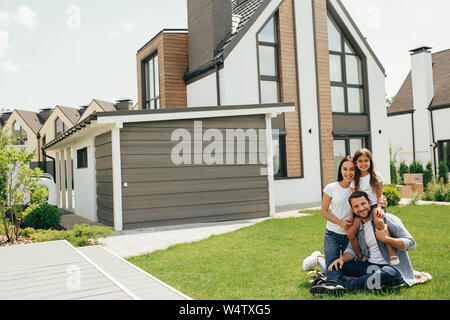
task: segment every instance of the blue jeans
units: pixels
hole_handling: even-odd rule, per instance
[[[327,229],[325,234],[324,241],[324,250],[326,265],[326,270],[325,272],[328,280],[334,281],[338,281],[342,276],[342,271],[333,269],[333,271],[329,272],[328,268],[335,260],[340,258],[341,254],[345,251],[348,245],[349,241],[346,235],[338,234]]]
[[[380,265],[372,264],[367,261],[361,262],[353,260],[345,263],[342,269],[342,275],[355,277],[358,279],[346,281],[339,281],[342,286],[350,290],[365,289],[380,289],[381,286],[395,286],[401,284],[403,280],[401,273],[396,268],[389,265]]]

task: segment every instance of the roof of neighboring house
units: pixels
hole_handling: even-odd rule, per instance
[[[432,54],[433,66],[434,90],[434,98],[431,104],[430,108],[435,108],[443,106],[450,105],[450,49]],[[412,86],[412,77],[410,71],[406,78],[388,110],[388,115],[392,115],[412,112],[414,108]]]
[[[38,113],[29,111],[19,110],[15,109],[17,110],[15,110],[28,126],[32,129],[35,134],[37,134],[42,126],[45,122],[44,119],[41,118]]]
[[[80,118],[81,116],[80,111],[77,109],[68,107],[58,106],[54,109],[58,108],[63,112],[72,123],[72,124],[76,124]]]
[[[95,101],[105,112],[116,111],[116,108],[114,103],[104,101],[96,99],[92,100]]]

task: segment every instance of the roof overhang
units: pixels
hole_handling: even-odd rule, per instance
[[[295,103],[281,103],[277,104],[242,105],[238,106],[181,108],[152,110],[138,110],[107,112],[103,112],[92,115],[68,130],[42,148],[50,151],[64,148],[72,144],[74,140],[100,134],[114,128],[122,128],[125,123],[153,122],[162,121],[191,120],[211,118],[230,117],[271,114],[273,118],[280,114],[288,112],[295,112]]]

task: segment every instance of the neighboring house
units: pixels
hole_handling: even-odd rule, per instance
[[[432,163],[435,173],[441,161],[446,162],[450,167],[450,49],[432,54],[430,47],[422,47],[411,51],[411,70],[398,92],[388,110],[389,137],[393,152],[397,154],[397,166],[402,160],[409,164],[414,160],[420,162],[425,166],[428,162]]]
[[[272,125],[281,134],[273,140],[275,172],[275,200],[277,205],[301,204],[316,204],[320,202],[323,186],[335,180],[337,163],[346,155],[352,155],[358,148],[367,147],[373,150],[377,169],[385,178],[385,184],[390,182],[386,107],[385,102],[385,71],[340,0],[237,0],[233,1],[211,0],[188,0],[188,30],[164,29],[137,52],[138,88],[138,109],[266,104],[285,102],[295,102],[296,111],[274,119]]]
[[[120,110],[130,110],[132,107],[132,101],[127,99],[119,100],[114,103],[104,101],[97,99],[93,99],[89,105],[82,110],[82,114],[78,122],[80,122],[84,120],[91,115],[95,113],[102,112],[110,112]]]
[[[14,110],[13,112],[5,114],[1,117],[4,119],[4,124],[1,129],[8,134],[13,135],[18,138],[16,141],[16,146],[23,148],[28,152],[37,154],[38,156],[40,147],[39,131],[49,116],[49,112],[47,110],[43,110],[39,113],[20,110]],[[35,167],[38,166],[39,160],[37,156],[31,165]]]

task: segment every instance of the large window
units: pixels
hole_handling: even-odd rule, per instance
[[[335,172],[337,178],[337,172],[339,164],[342,159],[347,156],[353,156],[357,150],[367,147],[367,142],[365,137],[358,137],[346,138],[335,138],[334,143],[334,152]]]
[[[62,134],[68,129],[64,122],[59,118],[58,117],[55,121],[55,138],[56,138]]]
[[[86,148],[81,149],[77,150],[77,169],[86,168],[88,168],[88,149]]]
[[[27,135],[25,131],[23,129],[19,122],[15,121],[13,125],[14,136],[16,139],[15,143],[14,144],[18,146],[26,146],[28,143]]]
[[[332,110],[335,113],[352,113],[361,114],[365,113],[364,100],[364,87],[362,61],[342,31],[335,22],[332,17],[328,16],[328,41],[329,49],[330,71],[331,88]]]
[[[144,84],[144,99],[145,103],[144,108],[147,109],[160,109],[160,94],[159,71],[159,66],[158,55],[154,54],[148,59],[144,63],[144,77],[145,75]]]
[[[446,163],[449,168],[450,168],[450,140],[445,140],[447,141],[439,141],[438,144],[439,159],[439,163],[442,162]]]
[[[278,39],[278,21],[276,13],[266,24],[257,35],[258,64],[259,70],[260,103],[264,104],[281,102],[280,84],[278,50],[279,52]],[[279,134],[273,136],[273,154],[274,174],[275,178],[283,178],[287,176],[286,161],[286,133],[280,123],[280,119],[274,119],[272,122],[273,129],[279,129]]]

